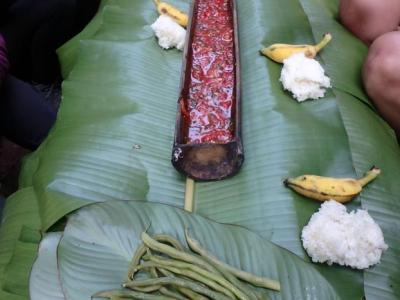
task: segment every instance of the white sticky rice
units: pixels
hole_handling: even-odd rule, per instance
[[[308,224],[303,229],[301,237],[303,242],[303,246],[314,262],[324,263],[325,262],[329,264],[335,263],[359,269],[365,269],[380,262],[381,254],[389,247],[385,244],[382,231],[379,226],[365,210],[360,209],[347,213],[345,205],[332,200],[323,203],[318,212],[313,214]]]
[[[284,89],[290,91],[295,99],[299,102],[309,99],[316,99],[324,97],[326,88],[331,87],[330,80],[327,76],[325,76],[324,70],[318,61],[314,59],[308,58],[302,53],[297,53],[284,60],[284,64],[281,72],[280,81],[282,82]]]
[[[186,30],[174,21],[171,17],[164,15],[160,15],[158,18],[151,26],[155,34],[158,39],[158,43],[162,48],[167,49],[174,47],[180,50],[184,49]]]

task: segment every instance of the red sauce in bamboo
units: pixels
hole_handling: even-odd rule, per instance
[[[188,122],[187,143],[197,144],[202,143],[228,143],[234,138],[232,112],[234,103],[235,87],[235,60],[232,10],[230,0],[198,0],[197,17],[193,34],[192,49],[191,77],[188,96],[185,107],[185,111]]]

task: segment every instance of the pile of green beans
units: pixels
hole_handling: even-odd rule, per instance
[[[98,293],[93,297],[107,298],[113,300],[122,299],[181,300],[269,300],[265,292],[251,286],[255,286],[280,291],[280,282],[267,278],[258,276],[233,267],[219,260],[200,245],[200,243],[191,237],[186,228],[185,233],[187,243],[191,251],[186,250],[177,239],[168,235],[156,235],[152,237],[145,232],[141,234],[142,243],[137,249],[130,264],[126,282],[122,285],[124,289],[106,291]],[[143,279],[136,279],[136,275],[140,272],[144,272],[148,275]]]

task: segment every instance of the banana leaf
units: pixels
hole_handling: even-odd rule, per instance
[[[102,21],[102,13],[105,6],[108,5],[112,6],[113,0],[102,0],[99,5],[99,9],[91,21],[87,24],[83,30],[70,40],[60,47],[57,51],[59,57],[62,74],[63,78],[66,78],[75,65],[78,53],[79,44],[81,40],[89,38],[95,34],[98,29],[101,25]]]
[[[145,203],[138,201],[110,201],[99,204],[89,205],[70,216],[58,249],[58,263],[60,270],[60,276],[66,299],[76,300],[88,299],[99,291],[120,288],[128,273],[128,268],[137,247],[142,243],[140,236],[142,232],[147,230],[148,234],[167,234],[177,238],[187,247],[183,228],[189,228],[191,234],[207,249],[221,260],[248,272],[280,281],[282,291],[278,292],[259,289],[273,299],[339,299],[338,295],[330,284],[314,269],[312,265],[303,261],[295,255],[263,239],[251,232],[237,226],[219,224],[194,214],[190,214],[182,210],[165,205]]]
[[[399,284],[399,270],[400,256],[399,235],[400,221],[398,217],[400,213],[400,187],[394,178],[387,178],[393,176],[400,176],[400,170],[397,163],[399,156],[399,146],[396,141],[392,130],[388,129],[388,125],[381,118],[370,118],[369,116],[374,109],[365,93],[361,88],[360,80],[361,66],[366,53],[365,47],[361,42],[354,39],[338,22],[338,5],[333,5],[328,1],[314,1],[301,1],[308,16],[313,29],[313,33],[317,36],[329,30],[344,38],[342,45],[345,56],[336,51],[328,51],[321,53],[325,61],[338,62],[339,67],[331,64],[327,68],[331,74],[335,73],[335,90],[345,127],[349,136],[352,157],[355,169],[359,175],[368,167],[368,160],[384,165],[386,170],[381,186],[372,187],[360,196],[362,205],[380,224],[384,232],[386,240],[390,240],[391,248],[383,258],[384,262],[376,267],[366,270],[364,274],[365,293],[372,299],[394,299],[400,297]],[[352,101],[350,95],[356,97],[361,101]]]
[[[0,233],[0,268],[4,268],[11,258],[13,247],[15,243],[19,238],[24,227],[36,229],[40,229],[40,220],[38,214],[37,202],[32,188],[26,188],[18,191],[7,199],[1,222]]]
[[[7,199],[5,208],[3,214],[0,230],[0,299],[20,300],[28,298],[28,280],[31,266],[36,257],[37,247],[41,237],[39,232],[40,222],[36,198],[32,188],[26,188],[20,190],[16,193]]]
[[[64,300],[65,298],[63,293],[58,270],[57,259],[57,247],[62,236],[62,232],[53,232],[45,235],[40,243],[37,257],[30,273],[29,288],[29,295],[31,300]]]
[[[22,236],[16,241],[11,259],[4,269],[4,276],[1,288],[3,292],[4,291],[12,293],[16,295],[27,297],[29,296],[28,289],[29,276],[32,265],[35,260],[37,250],[40,239],[40,235],[38,231],[35,232],[32,228],[25,228],[24,236],[31,235],[34,231],[37,239],[38,236],[39,239],[35,240],[25,241]],[[26,231],[30,231],[29,233]]]
[[[397,179],[400,175],[400,152],[392,131],[376,113],[362,89],[359,74],[367,49],[337,22],[337,1],[317,0],[259,0],[251,1],[237,0],[238,4],[242,73],[243,133],[246,161],[240,173],[232,179],[219,182],[195,184],[195,212],[218,222],[242,225],[309,262],[300,242],[300,231],[319,205],[284,188],[282,182],[286,177],[309,173],[331,176],[358,177],[374,164],[382,168],[382,175],[365,189],[360,196],[348,206],[352,208],[365,207],[382,228],[389,248],[385,253],[380,264],[364,272],[354,271],[342,267],[312,264],[314,268],[329,282],[340,299],[361,299],[364,293],[367,299],[399,299],[399,270],[400,186]],[[74,40],[68,53],[58,52],[69,74],[63,85],[63,101],[56,124],[44,144],[25,163],[20,182],[23,187],[31,186],[38,201],[42,229],[46,230],[68,213],[89,203],[112,200],[137,200],[162,203],[182,207],[185,181],[169,164],[178,92],[182,54],[176,50],[164,51],[159,48],[149,26],[157,16],[152,1],[115,0],[104,2],[95,24],[88,34]],[[259,55],[259,48],[275,42],[296,43],[315,43],[325,31],[333,32],[334,39],[318,58],[331,78],[334,87],[323,100],[297,103],[283,90],[278,80],[281,66]],[[168,1],[184,10],[188,9],[188,1]],[[7,258],[12,254],[14,244],[8,243]]]

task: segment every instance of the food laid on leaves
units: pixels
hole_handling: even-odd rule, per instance
[[[303,228],[301,236],[304,247],[313,262],[333,264],[334,263],[359,269],[365,269],[380,262],[381,255],[389,247],[385,244],[383,234],[379,226],[365,210],[360,209],[347,213],[345,206],[333,200],[322,203],[318,212],[313,214],[308,224]]]
[[[282,83],[284,89],[290,91],[295,99],[299,102],[309,99],[316,99],[324,97],[326,89],[331,87],[330,79],[326,76],[323,68],[318,61],[314,59],[318,52],[328,44],[332,38],[331,33],[326,33],[321,41],[316,45],[303,45],[281,44],[275,44],[261,49],[261,53],[276,62],[285,64],[284,65],[281,72],[280,80]]]
[[[186,109],[188,124],[186,139],[187,143],[199,144],[204,143],[227,143],[233,139],[233,131],[231,118],[234,101],[234,94],[235,76],[234,67],[235,63],[233,39],[232,17],[228,9],[228,1],[218,1],[214,3],[210,1],[199,1],[197,23],[191,45],[192,51],[192,63],[190,73],[191,77],[189,87],[188,98],[184,104]]]
[[[268,299],[264,291],[253,289],[259,287],[276,291],[280,291],[280,283],[275,280],[255,275],[233,267],[219,260],[200,245],[198,241],[192,238],[186,228],[185,233],[186,241],[189,246],[190,250],[186,250],[177,239],[168,235],[156,235],[152,237],[145,232],[141,234],[143,243],[137,248],[129,268],[126,282],[121,285],[126,289],[103,291],[97,293],[92,297],[115,299],[126,297],[140,299],[198,299],[203,300],[207,299],[224,300],[232,299],[249,300]]]
[[[179,50],[183,50],[185,41],[186,34],[186,30],[178,24],[170,17],[167,15],[160,15],[158,18],[151,26],[156,36],[157,36],[160,47],[167,49],[175,47]]]
[[[188,15],[181,11],[177,8],[172,5],[168,4],[170,3],[163,2],[160,0],[154,0],[157,10],[158,11],[160,15],[166,15],[172,18],[175,22],[184,27],[187,27],[188,21]]]
[[[182,75],[180,96],[178,102],[178,110],[172,159],[173,165],[184,174],[196,180],[218,180],[232,175],[237,172],[243,162],[243,154],[240,130],[240,80],[238,38],[235,0],[195,0],[193,4],[191,14],[191,23],[188,28],[189,39],[188,37]]]
[[[42,300],[69,299],[73,300],[98,299],[92,295],[98,294],[118,299],[117,295],[128,297],[130,289],[121,287],[125,283],[135,287],[135,292],[141,293],[139,297],[170,297],[160,293],[177,292],[183,294],[186,299],[193,299],[186,294],[195,293],[198,297],[198,292],[181,288],[182,285],[198,290],[201,297],[206,297],[203,293],[212,294],[219,293],[226,297],[243,298],[243,294],[251,300],[272,298],[289,300],[302,299],[338,299],[337,293],[313,265],[293,253],[275,245],[266,239],[240,226],[218,223],[198,215],[185,212],[172,206],[142,201],[110,201],[88,205],[68,216],[68,220],[61,239],[48,241],[52,246],[50,256],[41,251],[35,267],[36,271],[30,274],[42,274],[36,278],[30,278],[37,283],[32,289],[37,297],[33,300]],[[158,279],[157,284],[148,286],[148,279]],[[154,264],[159,278],[152,278]],[[60,290],[62,285],[62,293],[53,293],[55,287]],[[186,227],[191,229],[185,232]]]
[[[260,179],[266,179],[279,177],[279,173],[282,172],[282,168],[279,168],[286,162],[292,163],[289,167],[298,166],[299,157],[295,155],[301,151],[298,151],[301,147],[309,146],[312,141],[307,138],[301,139],[297,147],[293,146],[293,149],[287,149],[287,156],[285,153],[272,157],[274,166],[268,172],[260,173],[258,178],[254,173],[257,173],[257,170],[260,171],[263,166],[265,166],[265,160],[268,160],[269,155],[265,155],[272,152],[268,148],[266,152],[262,150],[263,147],[254,147],[262,151],[257,151],[257,153],[253,153],[252,160],[254,162],[255,160],[254,168],[249,169],[243,182],[242,180],[235,182],[235,186],[222,186],[215,189],[211,189],[210,193],[206,188],[199,189],[198,198],[198,211],[211,219],[221,220],[228,223],[229,222],[249,227],[255,232],[259,234],[265,234],[265,237],[268,238],[268,226],[271,226],[274,237],[273,242],[285,240],[286,243],[283,246],[292,250],[294,247],[292,245],[296,245],[299,242],[299,237],[297,236],[293,239],[294,233],[298,233],[297,215],[310,214],[310,205],[292,205],[293,195],[282,195],[282,190],[276,189],[276,193],[272,190],[269,196],[266,189],[260,188],[255,185],[261,186]],[[347,281],[342,279],[341,274],[349,275],[350,279],[358,279],[358,284],[350,287],[355,290],[362,290],[359,285],[365,285],[366,288],[365,292],[368,299],[368,293],[379,297],[380,296],[385,297],[386,294],[389,294],[391,296],[396,293],[397,282],[393,280],[397,276],[393,276],[396,272],[390,269],[396,270],[396,261],[393,261],[393,258],[396,259],[396,239],[393,239],[396,236],[393,234],[393,230],[397,225],[396,221],[393,223],[393,216],[397,215],[392,194],[391,196],[389,192],[392,192],[397,190],[392,179],[397,176],[387,176],[384,182],[379,180],[378,188],[374,190],[378,192],[364,199],[362,205],[373,207],[376,214],[374,216],[378,215],[380,219],[377,218],[383,225],[382,229],[385,230],[385,236],[391,248],[383,258],[384,263],[371,270],[368,270],[365,272],[351,272],[350,270],[345,270],[343,273],[340,273],[341,270],[335,270],[340,268],[329,268],[327,265],[322,266],[321,273],[329,274],[330,276],[326,276],[326,280],[330,285],[334,286],[337,291],[343,290],[350,286]],[[99,183],[96,185],[88,181],[85,184],[86,191],[81,191],[80,196],[88,195],[91,196],[93,201],[103,201],[106,196],[111,198],[127,198],[124,195],[133,195],[133,198],[140,198],[140,195],[138,197],[136,192],[138,186],[140,189],[143,186],[143,192],[141,191],[142,197],[151,200],[157,199],[157,196],[163,195],[162,200],[168,204],[176,204],[177,201],[182,193],[181,179],[168,181],[164,180],[163,176],[168,175],[168,169],[167,172],[164,172],[164,169],[159,168],[159,164],[157,162],[153,163],[151,155],[153,155],[157,158],[163,155],[158,155],[159,152],[150,153],[151,155],[148,156],[143,155],[146,171],[150,171],[147,176],[146,172],[142,181],[142,176],[138,180],[135,169],[129,169],[129,172],[124,168],[124,164],[119,163],[110,164],[106,166],[109,172],[92,172],[102,174],[107,177],[105,180],[92,181]],[[374,117],[374,113],[371,110],[367,109],[364,111],[365,105],[358,106],[341,106],[339,107],[342,111],[349,110],[349,113],[346,118],[355,120],[354,115],[360,114],[359,117],[366,124],[372,123],[368,130],[364,130],[365,134],[361,140],[357,138],[357,130],[353,130],[359,128],[355,122],[348,121],[343,124],[336,119],[326,120],[327,127],[338,128],[339,130],[335,130],[337,138],[339,135],[343,135],[341,128],[344,126],[345,131],[348,129],[350,147],[347,144],[344,146],[341,146],[336,153],[338,156],[334,155],[334,160],[321,162],[320,168],[322,169],[336,170],[341,167],[340,166],[344,162],[343,157],[348,155],[349,157],[356,155],[357,158],[354,163],[354,168],[358,170],[362,164],[370,157],[370,152],[372,155],[375,153],[371,153],[378,148],[376,145],[382,145],[382,153],[381,156],[384,157],[382,164],[397,166],[395,159],[393,159],[393,153],[398,154],[391,147],[384,147],[393,145],[390,143],[391,140],[388,138],[379,139],[378,143],[367,143],[366,141],[371,141],[373,137],[387,136],[388,134],[374,135],[380,131],[381,133],[387,133],[385,128],[381,127],[378,119]],[[76,158],[75,164],[70,166],[73,168],[66,170],[64,168],[60,168],[61,164],[59,165],[56,161],[53,161],[55,165],[53,168],[46,168],[46,166],[41,166],[41,174],[49,173],[48,179],[46,177],[43,182],[34,182],[40,184],[35,187],[43,190],[43,186],[45,187],[54,182],[57,183],[59,181],[65,179],[65,171],[68,171],[68,182],[62,181],[61,188],[59,185],[58,188],[52,184],[51,187],[55,190],[48,193],[44,189],[45,195],[40,197],[38,201],[41,207],[40,212],[43,218],[44,224],[51,224],[52,221],[55,221],[55,218],[53,215],[55,206],[60,206],[59,214],[56,217],[58,218],[68,213],[71,206],[67,206],[68,201],[71,201],[68,197],[62,201],[60,199],[55,199],[55,201],[45,201],[46,200],[52,199],[54,192],[61,191],[65,192],[65,196],[69,195],[77,195],[77,188],[74,182],[77,182],[76,179],[82,181],[83,178],[92,180],[90,174],[84,171],[89,170],[91,166],[102,169],[102,159],[99,154],[98,159],[93,163],[91,160],[85,160],[85,157],[88,156],[93,157],[93,154],[97,154],[98,147],[96,146],[96,153],[94,153],[92,148],[89,148],[81,143],[82,148],[76,146],[80,144],[79,132],[78,131],[76,143],[72,143],[73,148],[68,148],[65,149],[66,154],[73,149],[76,152],[72,152]],[[136,57],[140,63],[144,64],[152,61],[150,56],[142,55],[137,55],[142,52],[146,54],[147,50],[153,50],[149,51],[151,55],[156,52],[156,49],[146,49],[149,44],[151,47],[159,47],[154,43],[143,43],[139,42],[137,46],[135,42],[134,45],[126,47],[127,44],[125,40],[122,41],[123,43],[104,41],[98,44],[104,44],[104,45],[98,45],[102,47],[84,48],[86,56],[94,57],[90,54],[94,52],[100,55],[102,52],[101,50],[105,52],[107,51],[112,54],[101,56],[99,60],[92,60],[91,63],[98,64],[99,66],[104,67],[104,65],[100,63],[103,61],[107,61],[106,58],[116,54],[121,55],[123,57],[128,51],[135,54]],[[152,69],[149,64],[149,69],[152,69],[151,72],[143,74],[141,71],[138,77],[133,77],[132,72],[129,74],[123,67],[117,71],[113,70],[112,77],[117,77],[122,74],[129,75],[129,82],[137,83],[138,89],[133,89],[135,85],[131,85],[126,88],[117,84],[118,90],[123,91],[122,94],[111,94],[114,97],[119,97],[117,102],[121,101],[120,109],[124,114],[121,117],[113,114],[112,118],[122,118],[126,119],[126,107],[131,106],[132,101],[135,97],[120,97],[134,94],[147,86],[143,85],[144,80],[141,81],[140,78],[152,78],[148,76],[156,73],[157,64],[164,63],[160,60],[155,60],[155,69]],[[280,125],[274,115],[279,115],[279,120],[282,119],[286,122],[286,118],[280,118],[282,116],[290,112],[283,107],[279,113],[275,113],[274,108],[271,115],[270,111],[267,111],[268,114],[263,120],[266,120],[265,124],[269,126],[259,126],[260,122],[258,122],[261,119],[260,112],[264,113],[265,111],[257,108],[260,103],[255,101],[251,109],[247,109],[248,117],[253,118],[258,121],[257,122],[251,123],[247,131],[253,133],[248,136],[247,139],[252,142],[252,145],[263,146],[258,140],[250,137],[250,135],[255,136],[259,132],[267,133],[273,131],[273,128],[279,128]],[[142,160],[131,160],[132,156],[131,152],[127,151],[129,153],[126,156],[121,156],[122,148],[120,143],[115,144],[116,148],[111,147],[106,149],[107,144],[111,146],[113,143],[107,137],[95,139],[96,145],[104,145],[104,152],[107,152],[107,155],[115,154],[110,158],[110,161],[130,163],[127,165],[127,169],[140,164],[136,162],[142,162]],[[259,26],[254,22],[254,27],[252,28],[252,22],[243,27],[245,45],[250,47],[246,47],[246,50],[252,49],[252,53],[255,54],[259,48],[255,47],[253,44],[257,44],[259,40],[255,39],[257,43],[252,44],[247,41],[252,40],[245,37],[252,37],[251,31],[245,28],[254,29],[253,32],[260,32],[265,27]],[[250,89],[248,93],[248,98],[264,100],[263,94],[257,92],[255,88],[253,91],[254,81],[260,78],[246,72],[249,80],[246,81],[253,82],[253,85],[247,84]],[[286,145],[285,141],[278,140],[276,136],[265,134],[265,140],[273,141],[272,145],[281,150],[281,144]],[[131,144],[131,141],[136,141],[136,139],[139,139],[140,144],[143,145],[142,148],[145,150],[147,148],[146,139],[141,140],[141,135],[135,135],[134,132],[129,135],[129,139],[126,144]],[[163,145],[162,141],[165,141],[165,136],[168,136],[164,131],[155,131],[160,137],[157,137],[154,135],[154,141],[151,140],[154,144],[158,143]],[[299,269],[286,273],[285,276],[288,278],[290,277],[293,279],[297,273],[304,275],[304,265],[300,265]],[[268,96],[274,107],[280,96],[278,90],[278,93],[271,92]],[[307,162],[312,162],[312,158],[315,153],[311,152],[304,156],[304,166],[307,165]],[[318,144],[314,144],[321,146],[321,151],[329,152],[333,143],[322,143],[329,146]],[[301,287],[308,292],[313,290],[314,285],[303,285],[300,280],[297,286]],[[263,73],[270,72],[273,73],[273,68],[270,67],[277,67],[272,63],[264,68],[260,68]],[[242,252],[242,259],[251,261],[255,256],[250,255],[251,252]],[[160,116],[156,116],[158,120],[166,119],[161,110],[168,112],[168,107],[160,107]],[[247,10],[250,14],[254,12],[252,10],[255,7],[264,8],[260,4],[261,2],[257,2],[255,6],[252,3]],[[121,127],[111,128],[109,131],[111,133],[114,133],[114,137],[121,133]],[[310,118],[317,121],[321,119],[318,118],[318,112],[310,111]],[[101,78],[98,86],[92,86],[93,91],[97,92],[101,86],[108,82],[101,81]],[[355,97],[352,97],[350,93],[345,100],[354,100],[354,101],[345,101],[349,103],[359,103]],[[19,217],[19,220],[29,219],[20,210],[12,210],[17,212],[23,216]],[[70,110],[68,119],[72,120],[76,111]],[[80,64],[81,67],[90,62],[84,57]],[[88,121],[90,123],[98,120],[97,117],[98,115],[96,110],[94,118],[91,120],[89,118]],[[60,147],[53,147],[54,149],[45,149],[46,151],[44,153],[48,152],[51,154],[53,150],[59,150]],[[134,184],[128,185],[128,184],[123,184],[125,181],[122,180],[125,177]],[[279,273],[282,274],[280,267],[284,265],[284,263],[280,262],[275,269],[279,269]],[[252,248],[260,248],[258,243],[251,243]],[[163,122],[160,127],[169,128],[167,121],[165,124]],[[327,131],[326,128],[322,128],[319,133],[322,135]],[[86,265],[89,260],[81,259],[82,265]],[[285,202],[291,204],[283,208],[282,204],[276,204]],[[125,49],[119,49],[115,44],[122,44]],[[95,261],[100,265],[105,265],[104,261],[100,260]],[[139,119],[139,122],[137,124],[151,124]],[[288,221],[288,218],[285,218],[286,214],[295,217]],[[265,257],[259,256],[259,261],[266,261],[267,260]],[[11,261],[11,266],[14,264],[18,266],[18,260]],[[139,31],[142,27],[142,22],[135,29]],[[73,204],[77,209],[79,199],[74,200],[76,204]],[[72,276],[77,276],[80,272],[72,272]],[[9,250],[11,256],[11,252],[15,250],[10,245]],[[341,297],[341,299],[356,299],[351,297]],[[95,131],[91,133],[98,133],[99,128],[96,126]],[[285,133],[284,130],[282,130],[282,137],[291,131]],[[143,13],[141,10],[136,9],[136,12],[139,12],[139,15]],[[266,23],[267,26],[274,26],[273,23]],[[82,76],[73,79],[77,79],[76,82],[82,79]],[[31,174],[24,174],[30,180]],[[35,199],[35,193],[28,197]],[[229,257],[231,254],[227,251],[225,257]],[[314,299],[324,299],[324,297],[313,297]],[[166,90],[171,90],[171,87],[164,86]],[[171,72],[165,72],[166,75],[173,75]],[[329,299],[338,299],[339,297],[329,297]],[[3,228],[8,229],[2,233],[8,232],[9,226]],[[249,19],[246,15],[242,17],[242,19]],[[102,122],[108,126],[111,124],[108,122]],[[14,213],[7,215],[14,218]],[[5,225],[8,225],[9,220],[5,220]],[[160,216],[155,214],[153,220]],[[79,90],[79,88],[75,85],[75,87],[72,85],[73,88]],[[113,170],[112,165],[119,167]],[[374,280],[376,279],[378,284],[374,285]],[[351,87],[359,88],[358,84]],[[211,202],[218,200],[219,204]],[[351,58],[352,52],[347,53]],[[213,198],[213,193],[216,194],[215,200]],[[108,264],[107,267],[112,267],[114,265]],[[265,93],[265,89],[258,89]],[[301,130],[295,134],[302,134]],[[93,141],[89,141],[92,146],[94,144]],[[340,70],[334,68],[332,69],[339,72]],[[227,195],[219,198],[218,195]],[[297,259],[300,260],[304,258],[301,256]],[[150,103],[156,105],[157,101]],[[146,189],[148,189],[150,192],[146,194]],[[258,19],[260,16],[257,15],[254,16]],[[115,32],[115,38],[118,34],[118,32]],[[354,44],[354,48],[357,48],[357,44]],[[385,148],[391,148],[385,152]],[[53,144],[57,145],[56,139]],[[342,141],[340,138],[334,140]],[[98,191],[97,195],[92,193]],[[62,210],[61,208],[63,205],[66,205]],[[392,262],[394,267],[390,268]],[[260,153],[265,154],[264,156],[258,154]],[[36,201],[24,201],[27,202],[36,202]],[[97,273],[104,273],[104,270]],[[365,280],[362,279],[365,273]],[[164,58],[164,54],[159,56]],[[167,61],[167,66],[171,62]],[[354,68],[349,68],[349,70],[354,70]],[[93,69],[94,74],[97,69]],[[130,121],[128,125],[132,127]],[[145,136],[147,139],[150,137],[147,135]],[[103,227],[108,227],[108,223]],[[282,277],[282,282],[286,282]],[[54,202],[56,205],[49,204]],[[388,210],[393,209],[392,213]],[[362,297],[355,298],[360,300]],[[144,44],[144,50],[141,48]],[[57,155],[53,155],[53,157],[58,157]],[[375,125],[374,121],[378,120]],[[366,128],[365,126],[360,127],[360,128]],[[266,20],[267,18],[263,18],[262,20]],[[281,32],[285,33],[285,29]],[[251,65],[249,57],[249,65]],[[106,107],[104,111],[108,111]],[[277,127],[273,127],[276,123]],[[252,173],[254,177],[250,177]],[[174,177],[174,176],[166,176],[166,177]],[[40,221],[38,217],[34,217]],[[223,253],[220,257],[224,257]],[[253,263],[253,265],[257,265],[257,263]],[[102,282],[102,280],[98,280],[98,282]],[[140,103],[140,106],[145,99]],[[334,113],[336,112],[334,110],[331,111]],[[73,158],[71,155],[66,155]],[[248,214],[245,214],[248,209]],[[80,249],[81,244],[78,244]],[[93,251],[94,255],[97,252]],[[319,271],[319,268],[314,268]],[[355,274],[355,277],[350,277]],[[308,298],[304,295],[303,298]],[[295,119],[289,121],[293,122]],[[139,126],[138,129],[143,128]],[[219,240],[217,239],[211,239],[211,240]],[[4,278],[7,279],[6,274]],[[267,10],[261,9],[266,12]],[[345,136],[346,132],[343,131]],[[312,28],[314,31],[316,28]],[[163,102],[159,101],[159,104]],[[353,115],[351,111],[353,109]],[[131,218],[133,221],[135,218]],[[169,232],[175,232],[171,230]],[[253,247],[255,244],[257,247]],[[273,261],[273,259],[267,259]],[[10,269],[8,265],[7,269]],[[104,287],[100,287],[99,290]],[[187,294],[189,291],[185,291]],[[274,221],[271,223],[270,220]],[[105,86],[108,88],[107,84]]]
[[[290,91],[295,99],[300,102],[310,99],[316,99],[324,97],[326,89],[331,87],[330,79],[324,74],[324,70],[317,60],[305,56],[304,53],[297,53],[284,60],[284,65],[281,71],[280,81],[281,81],[284,89]]]
[[[303,175],[293,178],[288,178],[284,181],[284,185],[294,190],[298,193],[309,198],[320,201],[324,201],[332,199],[342,203],[348,202],[361,193],[363,187],[376,178],[380,174],[381,170],[374,166],[360,179],[346,178],[337,178],[314,175]]]
[[[260,50],[262,54],[275,61],[275,62],[282,63],[288,58],[294,54],[300,53],[304,53],[305,56],[309,58],[314,58],[320,50],[324,48],[328,44],[332,38],[332,36],[330,33],[326,33],[323,38],[318,44],[314,45],[303,45],[283,44],[277,43],[279,44],[273,44]]]

